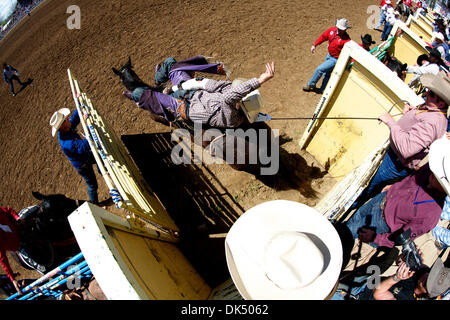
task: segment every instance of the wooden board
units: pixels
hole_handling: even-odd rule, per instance
[[[410,20],[408,25],[411,30],[415,33],[423,40],[428,43],[432,42],[431,41],[432,35],[432,28],[430,28],[428,24],[422,20],[419,20],[411,16]]]
[[[401,100],[405,100],[414,106],[423,103],[423,99],[419,98],[405,83],[374,57],[352,41],[344,47],[316,112],[321,117],[369,117],[376,118],[392,108],[391,115],[400,114],[403,107]],[[311,120],[299,145],[308,151],[335,178],[343,178],[362,163],[372,151],[385,141],[389,134],[388,127],[376,120]],[[355,60],[352,67],[348,68],[351,58]]]
[[[192,300],[207,299],[211,293],[211,289],[179,250],[175,244],[158,239],[154,231],[136,228],[128,220],[113,214],[101,208],[86,202],[69,216],[69,222],[82,252],[93,274],[102,290],[108,299],[115,300],[156,300],[160,299],[173,300],[187,299]]]
[[[211,289],[199,275],[188,261],[174,244],[151,239],[136,235],[112,228],[107,228],[109,234],[115,246],[131,272],[151,300],[182,300],[186,299],[190,300],[207,299],[211,291]]]

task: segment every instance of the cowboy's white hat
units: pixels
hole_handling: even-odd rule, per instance
[[[341,30],[346,30],[352,27],[349,26],[348,20],[345,18],[341,18],[343,19],[337,19],[336,22],[336,27]]]
[[[282,200],[277,200],[261,204],[245,212],[234,224],[227,235],[225,243],[227,264],[234,283],[243,298],[255,300],[321,300],[329,297],[338,280],[342,264],[342,246],[341,241],[333,225],[322,215],[312,208],[297,202]]]
[[[60,109],[53,114],[50,120],[50,125],[52,128],[52,136],[54,137],[56,133],[59,129],[63,122],[66,120],[70,113],[70,109],[66,108],[61,108],[63,109]]]
[[[260,93],[258,89],[251,92],[244,97],[241,101],[241,106],[244,113],[250,123],[254,122],[258,116],[259,112],[263,105],[263,101]],[[246,81],[246,79],[239,78],[232,81],[232,87],[236,87]]]
[[[443,43],[445,40],[444,35],[440,32],[433,32],[433,34],[432,34],[435,39],[438,39],[442,41]]]
[[[437,179],[448,195],[450,196],[450,141],[445,135],[441,138],[436,140],[431,144],[429,152],[429,165],[431,170],[434,174]]]

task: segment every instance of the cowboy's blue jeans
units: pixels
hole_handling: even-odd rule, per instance
[[[323,92],[331,76],[331,74],[335,66],[338,59],[333,57],[329,54],[327,54],[325,61],[320,65],[317,67],[313,75],[307,84],[309,86],[315,86],[322,76],[324,77],[320,89],[321,92]]]
[[[97,192],[98,186],[95,174],[93,168],[93,166],[89,164],[85,164],[80,168],[76,168],[77,171],[84,180],[87,186],[89,198],[92,203],[97,204],[98,202],[98,196]]]
[[[389,227],[386,223],[383,218],[383,213],[380,207],[381,202],[385,199],[387,192],[384,192],[377,195],[357,210],[353,215],[347,222],[346,225],[355,240],[358,236],[358,230],[363,227],[367,227],[375,229],[376,234],[380,234],[385,233],[390,231]],[[369,244],[374,247],[378,247],[378,245],[374,243]]]
[[[389,147],[378,169],[367,188],[362,192],[358,199],[354,203],[351,208],[352,209],[356,208],[359,204],[367,198],[373,193],[375,188],[379,187],[383,187],[392,180],[401,178],[405,177],[413,172],[401,163],[394,151]]]
[[[393,150],[389,147],[375,175],[367,188],[366,193],[369,194],[373,191],[374,188],[382,184],[386,185],[386,183],[392,180],[405,177],[412,173],[411,169],[407,168],[402,164]]]

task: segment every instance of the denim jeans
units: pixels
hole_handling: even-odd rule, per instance
[[[356,284],[354,286],[350,288],[349,286],[345,284],[339,283],[336,293],[332,296],[330,300],[346,300],[346,298],[349,294],[356,297],[367,288],[367,280],[368,276],[359,276],[361,277],[357,277],[352,281]]]
[[[379,29],[381,26],[382,25],[386,23],[386,19],[385,12],[382,10],[381,9],[380,17],[379,21],[376,27],[375,28],[375,29]]]
[[[380,234],[385,233],[390,231],[389,227],[386,223],[383,218],[383,213],[380,207],[381,202],[385,199],[387,192],[384,192],[379,194],[373,198],[357,210],[353,215],[347,222],[346,225],[355,240],[358,236],[358,230],[363,227],[367,227],[375,229],[376,234]],[[374,247],[379,247],[374,242],[369,244]]]
[[[98,196],[97,192],[98,186],[95,174],[93,168],[94,167],[90,164],[85,164],[80,168],[76,168],[77,171],[84,180],[87,186],[89,198],[92,203],[97,204],[98,202]]]
[[[393,27],[394,26],[386,22],[385,24],[381,38],[382,42],[383,41],[387,40],[390,33]]]
[[[381,164],[372,180],[367,188],[366,194],[370,194],[377,186],[382,185],[386,185],[389,181],[405,177],[412,173],[412,170],[406,167],[402,164],[393,150],[390,146],[385,155]]]
[[[354,203],[351,208],[351,210],[355,208],[377,191],[374,189],[379,189],[383,187],[392,180],[402,178],[407,176],[412,173],[412,170],[406,167],[402,164],[393,150],[389,147],[378,169],[367,188],[362,192],[358,199]]]
[[[24,85],[23,84],[19,78],[15,75],[13,75],[9,80],[8,85],[9,83],[11,93],[13,94],[15,93],[14,90],[13,80],[16,80],[20,85]]]
[[[331,76],[331,74],[336,64],[337,60],[338,59],[333,57],[329,54],[328,53],[325,60],[322,64],[318,66],[313,75],[309,81],[307,85],[310,86],[315,86],[322,76],[323,75],[324,76],[320,90],[322,92],[324,91],[329,80]]]

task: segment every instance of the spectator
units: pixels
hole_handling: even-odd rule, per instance
[[[417,61],[418,65],[416,66],[407,66],[407,73],[414,73],[415,75],[408,84],[408,86],[413,87],[418,83],[421,76],[425,74],[429,74],[438,75],[439,71],[440,55],[439,51],[435,50],[436,49],[431,49],[429,56],[423,55],[419,56]]]
[[[432,44],[433,48],[437,50],[440,54],[440,57],[444,60],[449,61],[450,59],[449,47],[447,43],[443,34],[439,32],[433,34],[433,37],[434,41]]]
[[[53,114],[50,120],[50,125],[52,128],[52,137],[58,132],[58,139],[61,147],[64,153],[69,159],[76,170],[85,181],[87,186],[90,202],[94,204],[98,204],[98,196],[97,192],[98,186],[95,174],[93,168],[93,164],[96,163],[92,153],[88,142],[86,138],[82,139],[76,131],[76,128],[80,121],[77,108],[69,119],[70,110],[67,108],[62,108]],[[85,119],[88,118],[86,114]]]
[[[446,293],[450,287],[450,268],[444,266],[444,264],[440,258],[438,258],[433,265],[431,269],[425,267],[419,270],[416,275],[414,271],[410,271],[405,262],[401,262],[395,274],[387,278],[380,283],[379,287],[373,291],[373,298],[376,300],[414,300],[432,298],[436,298]]]
[[[386,41],[396,21],[399,20],[400,13],[397,11],[393,11],[395,10],[391,7],[389,8],[388,9],[386,15],[386,22],[384,27],[383,32],[381,36],[381,41]]]
[[[20,293],[20,286],[16,279],[13,271],[10,266],[6,253],[8,250],[13,252],[18,251],[21,245],[20,238],[20,225],[21,219],[13,209],[4,207],[0,207],[0,212],[0,263],[5,271],[7,276],[12,283],[16,291]]]
[[[390,130],[390,146],[384,157],[382,162],[375,175],[368,186],[353,205],[352,209],[357,207],[374,194],[376,194],[376,188],[382,188],[387,182],[402,178],[414,172],[423,158],[427,155],[430,145],[436,140],[443,136],[446,131],[448,121],[446,116],[449,103],[450,103],[450,83],[444,73],[440,72],[438,75],[426,74],[421,76],[420,80],[423,86],[428,89],[425,104],[416,108],[406,104],[403,110],[403,116],[396,122],[389,113],[383,114],[379,119],[388,126]]]
[[[346,18],[336,20],[336,26],[328,29],[319,37],[311,48],[311,53],[315,53],[316,47],[322,43],[328,40],[328,54],[326,57],[325,62],[320,65],[315,71],[312,77],[304,88],[302,89],[307,92],[313,91],[317,93],[323,93],[326,86],[342,49],[345,44],[346,43],[351,40],[346,30],[350,28],[350,27]],[[322,76],[324,77],[320,89],[316,88],[316,85]]]
[[[361,40],[363,42],[359,45],[362,47],[367,51],[370,51],[370,46],[376,43],[377,42],[373,41],[372,36],[369,34],[365,34],[363,38],[361,35]]]
[[[445,196],[445,192],[432,172],[427,164],[415,173],[394,184],[383,189],[382,193],[378,194],[358,209],[348,221],[346,225],[354,239],[358,238],[363,242],[368,243],[375,248],[380,246],[391,248],[395,245],[394,238],[403,231],[410,229],[412,240],[432,230],[437,224],[442,211],[443,204]]]
[[[430,149],[429,165],[437,177],[440,177],[439,181],[447,194],[440,219],[443,220],[450,221],[450,133],[446,133],[446,136],[434,142]],[[436,246],[444,249],[450,247],[450,230],[437,225],[432,231],[433,236],[437,239]]]
[[[382,0],[380,3],[380,17],[379,21],[377,25],[374,29],[379,31],[383,31],[380,29],[382,24],[383,25],[384,25],[386,21],[386,17],[387,9],[390,7],[392,7],[392,4],[391,0]]]
[[[25,84],[18,78],[19,73],[16,69],[9,65],[5,63],[3,65],[3,75],[4,81],[8,84],[9,84],[12,95],[13,96],[17,95],[14,91],[13,79],[14,80],[16,80],[19,84],[23,86]]]

